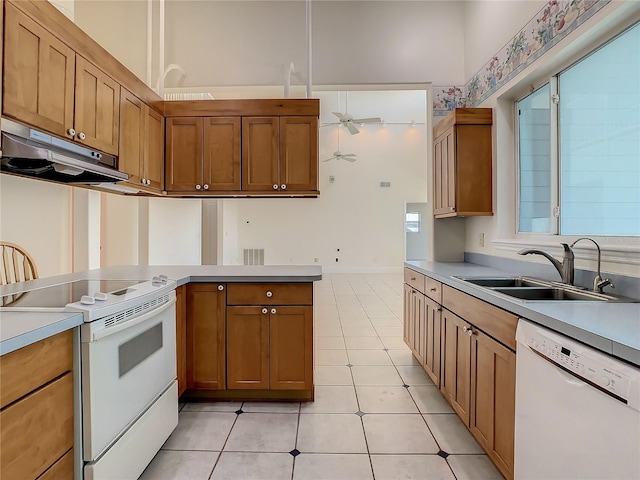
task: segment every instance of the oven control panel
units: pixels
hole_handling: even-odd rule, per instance
[[[551,331],[543,333],[540,328],[527,330],[519,339],[539,355],[548,359],[568,372],[625,403],[635,405],[639,402],[638,395],[640,388],[638,381],[640,370],[626,365],[615,359]]]

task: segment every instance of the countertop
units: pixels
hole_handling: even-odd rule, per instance
[[[148,280],[157,275],[164,275],[176,281],[178,286],[193,282],[273,282],[312,282],[322,279],[322,270],[320,266],[312,265],[258,266],[188,266],[117,266],[49,277],[8,285],[0,286],[0,295],[12,294],[79,280]],[[24,312],[4,311],[0,307],[0,356],[7,353],[82,324],[82,314],[73,313],[40,311],[36,312]]]
[[[456,276],[514,276],[514,272],[463,262],[458,263],[411,261],[404,265],[443,283],[538,324],[640,367],[640,303],[578,302],[522,302],[456,278]]]

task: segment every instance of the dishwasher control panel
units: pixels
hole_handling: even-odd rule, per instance
[[[637,395],[638,385],[633,386],[632,376],[638,377],[638,372],[631,372],[631,368],[608,356],[572,340],[549,331],[541,332],[539,328],[519,332],[524,338],[518,339],[537,353],[551,361],[573,375],[594,386],[625,403],[638,403]]]

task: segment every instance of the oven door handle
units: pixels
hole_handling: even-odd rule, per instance
[[[144,322],[172,307],[176,303],[176,299],[174,296],[171,300],[158,307],[130,320],[96,332],[92,336],[91,341],[96,341],[117,333],[123,330],[134,326]]]

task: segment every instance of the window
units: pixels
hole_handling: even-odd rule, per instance
[[[405,219],[405,231],[408,233],[419,233],[420,231],[421,216],[420,212],[407,212]]]
[[[640,236],[640,25],[636,25],[602,47],[552,78],[549,82],[518,102],[519,192],[519,210],[518,227],[520,232],[568,235]]]

